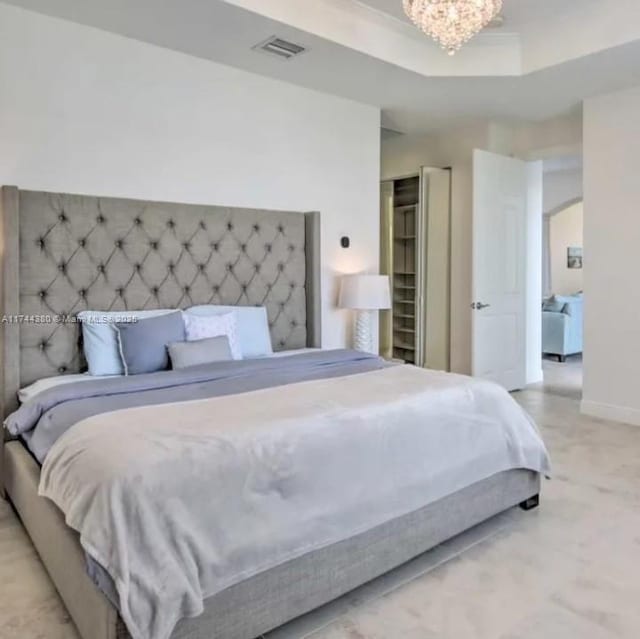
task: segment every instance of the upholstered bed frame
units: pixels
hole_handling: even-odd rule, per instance
[[[11,187],[2,187],[3,288],[2,309],[3,400],[5,413],[15,409],[18,389],[40,378],[82,371],[84,365],[76,314],[85,309],[116,311],[187,307],[200,304],[263,305],[267,309],[274,350],[320,345],[319,263],[319,214],[229,208],[26,191]]]
[[[81,371],[84,365],[74,315],[82,309],[123,310],[184,307],[197,304],[266,305],[275,350],[320,345],[320,287],[319,214],[239,209],[36,192],[3,186],[0,201],[0,252],[3,267],[0,281],[2,416],[15,410],[17,389],[39,378]],[[179,622],[171,639],[252,639],[359,586],[474,525],[514,505],[535,506],[541,480],[535,472],[517,470],[501,473],[367,532],[261,573],[206,600],[203,616]],[[76,533],[66,526],[61,512],[53,504],[37,495],[40,468],[21,442],[0,440],[0,486],[13,504],[72,617],[83,639],[125,639],[129,636],[115,608],[86,575],[85,556]]]

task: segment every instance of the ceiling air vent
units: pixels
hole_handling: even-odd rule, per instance
[[[261,43],[253,47],[254,50],[276,56],[282,59],[288,60],[301,54],[307,51],[305,47],[274,36]]]

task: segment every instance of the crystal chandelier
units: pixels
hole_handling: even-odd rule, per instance
[[[405,12],[415,25],[439,43],[450,55],[454,55],[462,46],[484,28],[499,15],[502,7],[502,0],[403,0]]]

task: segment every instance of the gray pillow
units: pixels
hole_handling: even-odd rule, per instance
[[[123,365],[125,375],[133,375],[169,369],[169,359],[167,349],[169,343],[185,340],[185,329],[181,311],[164,315],[141,319],[134,322],[118,323],[114,326],[117,333],[119,350]]]
[[[176,370],[209,363],[221,361],[232,361],[233,357],[228,337],[224,335],[199,340],[175,342],[168,345],[168,349],[173,369]]]

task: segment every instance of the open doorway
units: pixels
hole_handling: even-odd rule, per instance
[[[545,390],[578,398],[582,395],[583,316],[585,293],[583,283],[583,230],[582,167],[581,158],[572,156],[545,163],[543,186],[542,306],[542,365]]]

